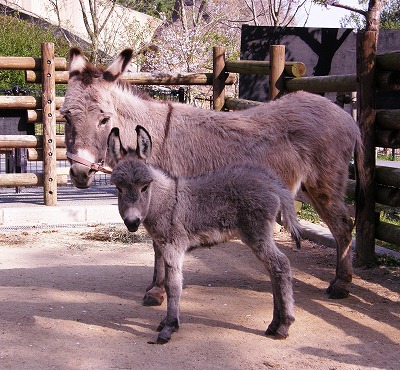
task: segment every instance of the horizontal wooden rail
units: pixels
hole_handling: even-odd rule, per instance
[[[225,63],[227,73],[228,72],[244,74],[269,75],[271,69],[271,65],[269,61],[238,60],[227,60]],[[300,62],[285,62],[284,70],[286,75],[290,77],[299,77],[303,76],[306,72],[306,67],[304,63]]]
[[[213,77],[212,73],[180,73],[176,74],[140,72],[138,73],[134,73],[124,74],[121,79],[131,84],[140,85],[212,85]],[[26,81],[30,83],[40,83],[42,77],[40,71],[26,71]],[[55,76],[55,82],[59,84],[65,84],[68,82],[69,72],[65,71],[56,71]],[[231,74],[226,78],[225,84],[232,85],[235,81],[235,76]]]
[[[400,130],[391,130],[381,129],[377,128],[375,133],[376,141],[375,145],[378,147],[391,148],[395,149],[396,148],[400,148]]]
[[[396,52],[386,53],[381,55],[377,55],[376,59],[377,65],[378,68],[382,70],[395,71],[400,71],[400,52],[398,51]]]
[[[400,169],[382,166],[376,166],[375,177],[375,179],[376,183],[396,188],[400,188]]]
[[[376,195],[376,202],[382,205],[385,205],[391,207],[400,207],[400,188],[398,188],[376,184],[375,190],[376,190],[375,197]],[[349,199],[354,200],[355,196],[355,192],[356,182],[355,180],[349,179],[348,181],[346,195]]]
[[[43,161],[43,149],[41,148],[28,148],[27,153],[27,159],[30,161]],[[57,160],[67,160],[66,149],[67,148],[56,148],[56,156]]]
[[[7,187],[28,186],[43,186],[43,181],[44,175],[41,173],[15,173],[13,174],[0,174],[0,187]],[[57,185],[67,185],[68,180],[68,176],[65,174],[57,174]]]
[[[242,110],[257,106],[265,103],[250,100],[242,99],[228,97],[226,98],[225,99],[225,107],[229,110]]]
[[[291,92],[295,91],[302,90],[315,93],[330,92],[350,92],[356,90],[356,81],[357,83],[356,75],[330,75],[326,76],[315,76],[309,77],[289,78],[285,79],[285,90]]]
[[[378,71],[376,74],[376,85],[378,89],[383,90],[396,91],[400,90],[400,71]]]
[[[375,229],[375,235],[376,239],[395,245],[400,245],[400,227],[389,223],[380,221],[376,226]]]
[[[25,74],[25,78],[27,83],[41,83],[42,81],[42,73],[39,69],[38,71],[32,70],[26,70]],[[69,77],[69,72],[67,71],[56,71],[54,75],[56,84],[67,84]]]
[[[43,148],[43,136],[27,135],[0,135],[0,148]],[[56,147],[61,147],[59,148],[65,147],[65,137],[62,135],[56,135]]]
[[[376,114],[376,123],[380,128],[389,129],[393,129],[397,130],[400,129],[400,109],[394,109],[390,110],[378,110]]]
[[[42,58],[26,57],[20,57],[2,56],[0,59],[0,70],[25,70],[29,69],[36,70],[40,70],[42,67]],[[55,57],[55,66],[56,70],[67,70],[67,63],[66,58],[60,57]]]
[[[25,96],[0,96],[0,109],[38,109],[42,108],[42,101],[41,97]],[[64,101],[64,97],[56,97],[55,100],[56,108],[59,109],[62,105]]]
[[[28,123],[31,123],[42,122],[42,110],[38,109],[35,110],[29,109],[27,111],[27,119]],[[58,109],[56,112],[56,121],[59,122],[65,122],[65,119],[60,113]]]

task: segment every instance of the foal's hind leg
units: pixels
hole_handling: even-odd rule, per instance
[[[353,222],[350,216],[343,197],[339,194],[330,194],[327,192],[323,192],[321,188],[306,187],[311,199],[312,204],[321,218],[328,226],[336,242],[337,257],[335,278],[331,281],[329,286],[326,291],[329,295],[329,298],[336,299],[346,298],[349,293],[349,285],[352,279],[352,255],[351,251]]]
[[[278,338],[287,338],[289,326],[295,321],[293,305],[294,305],[291,273],[289,260],[276,246],[272,239],[272,235],[262,242],[249,244],[256,255],[264,264],[270,276],[273,293],[273,303],[274,307],[273,314],[273,319],[265,333],[267,335],[274,335]]]
[[[162,304],[164,300],[164,296],[165,290],[164,286],[165,276],[165,264],[164,259],[161,253],[160,253],[158,245],[153,241],[154,257],[154,267],[153,280],[151,284],[147,287],[145,296],[144,297],[142,303],[145,306],[157,306]]]

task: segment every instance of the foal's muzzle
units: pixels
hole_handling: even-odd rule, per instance
[[[136,218],[132,220],[128,218],[126,218],[125,217],[124,222],[126,226],[130,232],[136,232],[138,229],[141,222],[140,218]]]

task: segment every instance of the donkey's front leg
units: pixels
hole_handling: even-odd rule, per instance
[[[179,317],[179,310],[180,298],[182,290],[182,270],[184,255],[184,251],[177,251],[175,246],[169,245],[171,250],[170,252],[167,248],[167,252],[164,256],[165,262],[165,269],[166,275],[165,286],[167,297],[167,315],[164,320],[161,321],[157,330],[160,331],[157,340],[157,344],[166,344],[171,338],[172,333],[178,330],[180,322]]]
[[[164,259],[161,253],[158,245],[153,240],[154,258],[154,267],[153,280],[151,284],[147,287],[145,296],[144,297],[142,303],[145,306],[158,306],[162,304],[164,300],[164,294],[165,290],[164,286],[165,278],[165,264]]]

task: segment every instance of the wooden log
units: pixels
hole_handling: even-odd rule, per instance
[[[377,129],[376,132],[376,145],[377,147],[390,148],[400,148],[400,130],[395,130]]]
[[[42,106],[43,138],[43,150],[44,192],[44,204],[50,206],[55,206],[57,203],[57,179],[56,136],[56,123],[55,84],[54,43],[42,43],[42,75],[43,79],[42,84]]]
[[[121,75],[121,80],[134,85],[212,85],[213,77],[213,73],[182,73],[174,74],[160,73],[140,72],[138,73],[132,73]],[[26,81],[29,83],[41,83],[41,75],[40,71],[26,71]],[[56,84],[67,84],[69,77],[69,71],[56,71],[55,74]],[[235,81],[235,75],[229,74],[225,82],[228,85],[232,85]]]
[[[379,240],[395,245],[400,246],[400,227],[389,223],[380,221],[377,225],[376,228],[376,238]]]
[[[327,76],[315,76],[309,77],[289,78],[285,78],[285,90],[290,92],[295,91],[302,90],[314,93],[333,92],[350,92],[356,90],[357,83],[357,79],[356,75],[331,75]]]
[[[42,102],[41,98],[37,97],[29,96],[0,96],[0,109],[42,109]],[[59,109],[62,105],[64,101],[64,97],[56,97],[55,100],[56,108]]]
[[[213,109],[218,111],[222,110],[224,105],[225,99],[225,81],[227,77],[227,73],[225,67],[225,47],[214,47],[213,50]]]
[[[33,123],[42,122],[42,110],[37,109],[35,110],[28,109],[27,112],[27,119],[28,123]],[[59,110],[56,110],[56,121],[59,122],[65,122],[65,120],[64,116],[61,115]]]
[[[25,73],[25,79],[27,83],[41,83],[42,81],[42,71],[26,70]],[[69,72],[67,71],[56,71],[55,74],[55,82],[58,84],[67,84],[69,77]]]
[[[377,54],[376,60],[377,64],[377,68],[381,70],[396,71],[400,71],[400,51],[395,51],[397,52],[389,52],[384,54],[378,55]]]
[[[8,187],[29,186],[43,186],[44,182],[44,175],[41,173],[15,173],[13,174],[0,174],[0,187]],[[67,185],[68,181],[68,174],[57,174],[56,181],[57,179],[57,185]]]
[[[400,71],[378,71],[376,75],[376,80],[377,88],[381,90],[388,91],[396,91],[400,90]]]
[[[364,160],[360,165],[364,174],[366,184],[364,191],[359,191],[356,197],[356,241],[355,266],[365,266],[375,262],[375,163],[375,129],[376,85],[375,81],[376,71],[376,54],[378,33],[374,31],[361,31],[357,33],[356,49],[357,59],[357,101],[358,121],[364,146]]]
[[[376,170],[375,177],[376,183],[391,187],[400,188],[400,170],[399,168],[395,168],[383,166],[376,166]]]
[[[257,106],[266,103],[249,100],[227,97],[225,100],[225,107],[229,110],[234,110],[232,111],[238,110],[242,110]]]
[[[268,100],[273,100],[283,95],[284,91],[284,77],[285,55],[285,45],[271,45],[269,49],[270,57],[270,70],[269,79]]]
[[[376,120],[376,125],[380,128],[389,129],[393,129],[397,130],[400,129],[400,109],[393,109],[391,110],[379,110],[377,111]]]
[[[4,149],[5,148],[43,148],[43,136],[25,135],[0,135],[0,148]],[[56,135],[56,146],[61,148],[65,146],[65,139],[64,135]]]
[[[44,156],[43,155],[43,149],[39,148],[28,148],[27,153],[27,159],[30,161],[43,161]],[[56,148],[56,154],[57,160],[67,160],[66,152],[66,148]]]
[[[25,57],[21,57],[3,56],[0,59],[0,70],[25,70],[29,69],[34,70],[41,70],[42,66],[42,58]],[[67,63],[66,58],[60,57],[55,57],[55,68],[58,70],[67,70]]]
[[[271,64],[270,61],[264,61],[242,60],[226,60],[226,66],[227,72],[238,73],[243,74],[270,75],[270,68]],[[300,62],[288,62],[286,61],[284,65],[284,71],[286,76],[293,77],[299,77],[303,76],[306,72],[306,67],[304,63]]]
[[[376,203],[377,203],[391,207],[400,207],[400,188],[385,186],[380,184],[376,184]],[[354,200],[355,196],[356,181],[349,179],[347,184],[346,195],[349,199]]]

